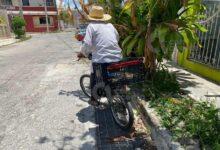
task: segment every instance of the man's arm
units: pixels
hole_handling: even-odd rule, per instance
[[[87,56],[92,53],[92,47],[85,43],[81,46],[81,48],[80,53],[84,55],[85,57],[89,57]]]
[[[86,34],[83,41],[83,45],[81,47],[81,52],[84,56],[88,57],[88,55],[92,53],[92,39],[93,29],[91,24],[89,24],[86,30]]]

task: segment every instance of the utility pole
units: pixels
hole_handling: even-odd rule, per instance
[[[19,15],[23,18],[24,18],[23,13],[23,9],[22,8],[23,4],[22,0],[19,0]]]
[[[47,0],[44,0],[45,11],[46,21],[47,32],[49,32],[49,23],[48,18],[47,5]]]

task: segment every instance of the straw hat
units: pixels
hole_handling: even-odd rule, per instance
[[[104,9],[100,6],[92,6],[91,10],[88,16],[88,19],[92,21],[107,21],[111,19],[112,17],[108,14],[104,14]]]

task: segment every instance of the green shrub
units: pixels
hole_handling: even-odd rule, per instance
[[[163,126],[167,128],[173,134],[173,138],[181,142],[187,139],[198,139],[203,150],[204,149],[211,149],[215,150],[219,149],[220,145],[220,128],[219,111],[212,103],[204,101],[196,101],[192,99],[183,97],[180,93],[180,87],[175,74],[168,71],[165,66],[161,66],[161,68],[157,70],[154,74],[151,79],[147,80],[143,85],[144,93],[147,100],[150,100],[150,106],[155,109],[158,114],[161,118],[161,122]]]
[[[25,34],[25,28],[24,30],[25,24],[25,20],[22,18],[18,16],[17,16],[13,18],[12,21],[12,27],[14,34],[15,32],[16,38],[20,38],[19,39],[23,37]]]
[[[170,95],[178,93],[180,89],[180,87],[175,74],[174,73],[170,73],[167,69],[163,68],[164,69],[158,69],[153,75],[151,79],[146,81],[143,85],[144,93],[147,98],[152,99],[158,98],[164,95]]]
[[[192,99],[180,98],[179,99],[173,98],[160,98],[150,102],[151,106],[155,109],[160,116],[161,117],[163,126],[164,126],[171,131],[175,138],[179,140],[191,138],[192,139],[199,139],[200,144],[203,149],[217,149],[220,145],[220,121],[218,117],[219,110],[212,104],[208,102],[198,102]]]

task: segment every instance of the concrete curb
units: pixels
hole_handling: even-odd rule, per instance
[[[192,140],[188,140],[190,141],[186,144],[188,145],[184,147],[178,142],[173,141],[171,133],[166,128],[162,127],[160,118],[155,111],[155,110],[149,107],[149,103],[145,101],[139,97],[135,97],[138,99],[133,100],[132,103],[133,107],[138,110],[140,111],[143,121],[144,122],[146,126],[150,127],[151,132],[151,136],[154,141],[156,145],[158,150],[185,150],[183,149],[190,150],[199,150],[199,143]]]
[[[18,39],[11,38],[9,39],[0,39],[0,47],[6,46],[12,44],[13,44],[19,41]]]

